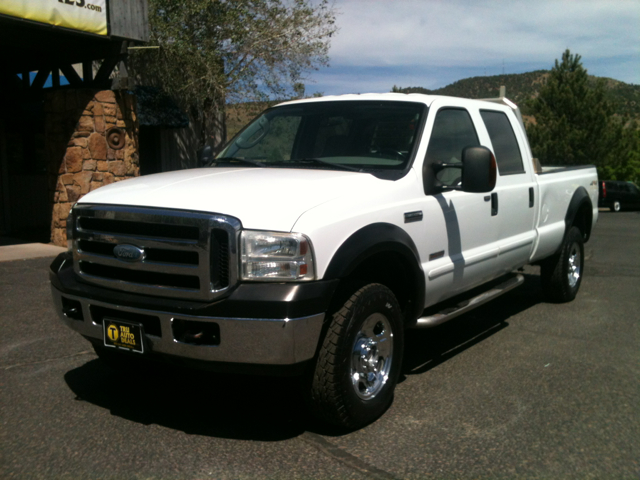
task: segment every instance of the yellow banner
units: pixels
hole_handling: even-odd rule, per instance
[[[107,21],[106,0],[0,0],[0,13],[20,18],[101,35],[107,35]]]

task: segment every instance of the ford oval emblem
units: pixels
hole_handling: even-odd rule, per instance
[[[122,244],[114,247],[113,252],[116,258],[123,261],[130,262],[139,262],[145,259],[145,250],[134,245]]]

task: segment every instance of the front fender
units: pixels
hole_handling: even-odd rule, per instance
[[[425,289],[425,278],[421,266],[419,253],[411,237],[402,229],[395,225],[387,223],[375,223],[362,228],[354,233],[339,247],[329,264],[324,279],[329,280],[346,278],[365,262],[375,255],[391,252],[400,256],[409,272],[411,289],[412,309],[408,314],[411,319],[417,318],[421,314],[424,307]]]

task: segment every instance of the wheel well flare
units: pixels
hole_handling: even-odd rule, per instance
[[[420,265],[419,255],[413,241],[405,231],[394,225],[388,224],[374,224],[359,230],[343,243],[334,256],[327,270],[326,279],[340,278],[341,285],[333,303],[337,305],[356,290],[366,284],[375,283],[383,284],[393,292],[399,302],[405,321],[409,323],[416,320],[424,308],[425,280]]]

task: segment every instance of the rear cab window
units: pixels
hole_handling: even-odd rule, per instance
[[[519,145],[511,124],[506,114],[500,111],[488,110],[481,110],[480,113],[490,138],[494,151],[499,171],[501,176],[525,173],[522,157]]]

